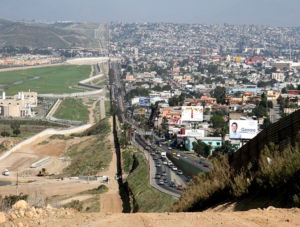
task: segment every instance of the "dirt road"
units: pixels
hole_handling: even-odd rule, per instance
[[[108,170],[102,173],[103,176],[109,176],[110,182],[106,185],[109,189],[108,193],[101,194],[100,199],[101,209],[100,207],[100,212],[105,213],[109,212],[112,213],[122,213],[122,202],[121,198],[119,194],[119,188],[117,180],[116,181],[115,176],[117,173],[117,166],[115,148],[114,143],[113,132],[112,134],[113,127],[111,127],[111,132],[108,136],[112,150],[110,151],[113,152],[113,157]],[[109,121],[112,126],[113,124],[113,120],[111,116],[109,120]]]

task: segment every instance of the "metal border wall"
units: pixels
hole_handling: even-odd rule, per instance
[[[229,163],[232,168],[236,171],[238,171],[242,168],[246,168],[249,163],[250,162],[255,165],[259,159],[260,153],[266,145],[269,145],[269,143],[273,142],[277,145],[279,145],[279,151],[283,151],[289,144],[294,146],[297,141],[298,133],[300,130],[300,110],[299,110],[271,125],[265,129],[236,152],[230,155],[229,156]]]

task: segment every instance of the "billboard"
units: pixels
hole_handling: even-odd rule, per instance
[[[251,139],[255,137],[257,135],[258,131],[258,121],[256,120],[230,120],[229,125],[229,135],[230,139]]]
[[[204,130],[200,130],[194,129],[196,130],[185,130],[185,136],[191,136],[204,137]]]
[[[139,106],[150,106],[150,98],[139,98]]]
[[[203,106],[182,106],[182,111],[181,120],[184,121],[203,121]]]

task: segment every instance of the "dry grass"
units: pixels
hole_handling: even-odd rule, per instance
[[[254,166],[250,163],[247,169],[240,170],[239,174],[231,171],[228,161],[227,155],[220,155],[213,160],[214,170],[206,174],[203,173],[196,177],[193,183],[191,182],[190,187],[185,190],[180,200],[171,207],[171,211],[180,212],[198,210],[204,210],[208,207],[226,200],[244,198],[247,196],[258,196],[263,198],[265,196],[274,200],[283,200],[278,203],[283,207],[300,206],[300,153],[298,144],[294,147],[288,146],[281,154],[278,150],[278,146],[270,142],[269,147],[266,146],[261,152],[258,165]]]

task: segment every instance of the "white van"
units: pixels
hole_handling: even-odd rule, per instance
[[[5,176],[9,176],[9,171],[6,169],[1,173]]]

